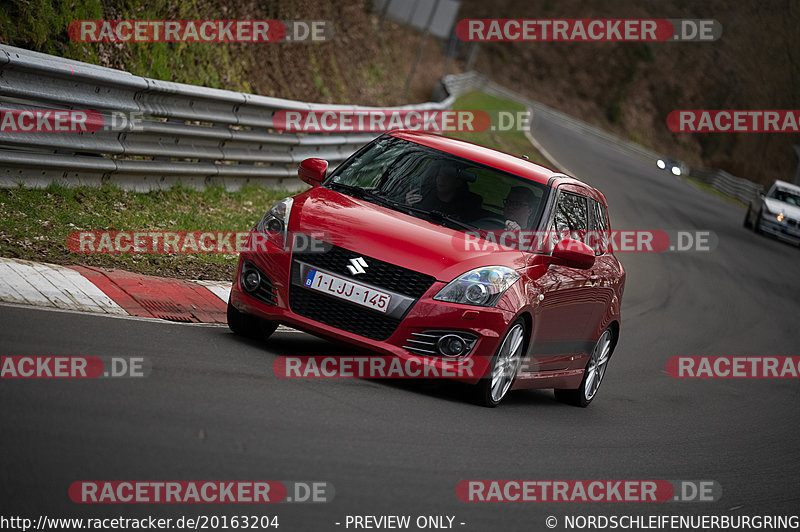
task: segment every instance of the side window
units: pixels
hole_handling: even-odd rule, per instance
[[[601,255],[607,249],[608,233],[607,215],[605,206],[594,200],[589,200],[590,208],[592,212],[591,229],[593,234],[587,243],[594,249],[596,255]]]
[[[560,232],[586,231],[589,227],[589,222],[587,198],[579,195],[566,192],[561,192],[558,199],[552,227],[555,231]]]

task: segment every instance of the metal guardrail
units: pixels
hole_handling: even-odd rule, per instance
[[[764,191],[763,186],[743,178],[736,177],[722,170],[716,169],[702,169],[692,168],[689,175],[697,180],[707,184],[730,197],[734,198],[744,203],[748,203],[758,194]]]
[[[126,189],[145,190],[164,188],[180,183],[197,188],[215,184],[235,188],[246,182],[291,190],[305,185],[296,178],[296,164],[308,157],[321,157],[336,165],[376,134],[298,134],[275,131],[272,117],[284,110],[376,109],[367,107],[308,103],[151,79],[116,70],[0,44],[0,110],[23,109],[92,109],[100,112],[106,120],[112,112],[141,113],[143,120],[139,128],[78,133],[0,133],[0,187],[18,186],[43,187],[54,181],[71,185],[97,185],[110,182]],[[604,139],[611,146],[654,160],[663,156],[488,81],[485,75],[470,72],[443,77],[434,92],[435,102],[398,107],[394,109],[435,110],[448,109],[458,95],[476,89],[519,102],[536,113],[547,115],[575,130]],[[730,196],[747,202],[764,187],[720,170],[692,170],[691,175]]]
[[[0,45],[0,109],[97,110],[106,121],[115,113],[142,113],[141,127],[73,133],[0,133],[0,186],[43,187],[54,181],[72,185],[94,185],[113,183],[123,188],[145,190],[168,187],[180,183],[197,188],[219,184],[234,188],[248,182],[289,189],[305,186],[297,179],[296,164],[308,157],[326,158],[335,166],[377,134],[294,134],[273,130],[273,118],[279,110],[372,109],[368,107],[306,103],[139,77],[124,71],[106,68],[8,46]],[[438,102],[404,106],[395,109],[432,110],[449,108],[454,97],[450,96]]]

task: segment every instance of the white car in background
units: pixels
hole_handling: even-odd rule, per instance
[[[776,180],[767,193],[758,195],[750,202],[744,221],[745,228],[752,228],[758,233],[766,233],[771,234],[783,240],[796,244],[800,244],[800,186],[783,181]]]

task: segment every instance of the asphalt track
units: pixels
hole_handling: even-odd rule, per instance
[[[798,332],[800,301],[797,275],[800,250],[742,229],[743,210],[657,169],[654,163],[619,151],[600,140],[576,135],[560,125],[534,118],[534,136],[560,163],[607,194],[614,229],[713,230],[719,242],[712,252],[620,253],[628,275],[621,339],[597,399],[587,410],[555,403],[551,391],[515,391],[501,407],[487,410],[464,401],[464,387],[450,383],[409,383],[357,380],[279,380],[271,370],[277,354],[345,354],[348,349],[301,333],[277,333],[268,344],[239,339],[223,327],[189,325],[0,306],[0,348],[4,355],[47,355],[146,356],[152,361],[153,373],[145,379],[73,381],[1,381],[0,386],[0,454],[2,515],[74,516],[279,515],[282,530],[342,530],[346,515],[452,515],[459,530],[545,530],[546,516],[632,514],[792,514],[800,505],[800,462],[797,458],[800,386],[797,380],[675,380],[665,373],[665,362],[674,355],[800,355]],[[67,489],[74,480],[326,480],[336,487],[334,502],[314,505],[285,504],[253,507],[185,505],[76,505],[67,498]],[[715,503],[623,504],[467,504],[457,500],[454,487],[463,479],[712,479],[722,485],[723,497]]]

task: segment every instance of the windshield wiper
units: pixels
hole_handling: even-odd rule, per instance
[[[441,222],[447,222],[456,225],[462,229],[471,230],[478,230],[475,226],[464,222],[439,210],[434,210],[430,211],[417,207],[376,195],[373,193],[368,191],[369,194],[382,202],[395,208],[398,210],[420,214],[433,218]]]
[[[406,206],[405,204],[394,201],[379,195],[368,189],[336,182],[328,184],[359,199],[365,199],[389,208],[396,210],[404,210]]]
[[[415,206],[392,201],[400,209],[420,214],[433,218],[441,222],[447,222],[456,225],[462,229],[473,231],[478,229],[476,227],[460,220],[439,210],[433,210],[429,211]]]
[[[332,181],[326,185],[330,188],[338,189],[340,191],[345,192],[354,197],[362,199],[367,191],[366,189],[359,187],[342,183]]]
[[[428,215],[429,215],[442,221],[446,221],[467,230],[477,230],[477,227],[462,221],[454,217],[443,212],[436,210],[431,211],[426,211]]]

